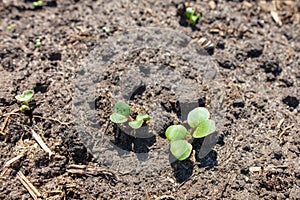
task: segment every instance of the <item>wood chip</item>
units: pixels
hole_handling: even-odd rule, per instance
[[[161,196],[154,199],[156,200],[175,200],[175,197],[172,195],[163,195]]]
[[[214,33],[219,33],[221,30],[218,28],[213,28],[209,30],[211,31],[209,32]]]
[[[151,15],[149,16],[154,16],[152,9],[148,8],[145,8],[144,11],[145,13]]]
[[[67,167],[69,168],[82,169],[86,169],[87,167],[87,165],[79,165],[75,164],[71,164]]]
[[[198,44],[204,48],[205,49],[209,49],[214,48],[214,44],[209,40],[203,37],[198,40]]]
[[[250,2],[244,1],[243,2],[243,6],[250,8],[252,7],[252,4]]]
[[[214,10],[216,7],[216,3],[215,2],[211,0],[210,2],[209,0],[209,5],[212,10]]]
[[[276,127],[276,130],[279,130],[281,127],[285,119],[283,117],[279,122]]]
[[[267,171],[276,171],[278,169],[286,169],[289,167],[286,165],[276,165],[278,166],[272,165],[267,166],[264,170]]]
[[[146,199],[149,200],[150,200],[150,197],[147,189],[145,189]]]
[[[250,167],[249,170],[252,174],[253,173],[259,172],[263,169],[260,167]]]
[[[88,36],[89,34],[89,32],[87,30],[80,26],[75,27],[80,31],[80,35],[83,36]]]
[[[273,19],[279,26],[282,26],[282,22],[280,18],[279,17],[278,13],[274,10],[270,10],[272,11],[270,12]]]

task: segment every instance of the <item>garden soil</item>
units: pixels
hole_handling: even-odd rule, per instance
[[[16,1],[1,0],[0,5],[0,67],[1,73],[0,86],[0,117],[1,122],[0,145],[0,199],[33,199],[25,183],[19,180],[22,173],[38,192],[34,191],[40,199],[210,199],[300,199],[300,116],[299,112],[300,88],[300,1],[228,0],[211,0],[182,2],[178,0],[167,1],[142,0],[124,1],[112,0],[94,1],[90,0],[80,1],[45,0],[42,7],[35,8],[30,0]],[[192,65],[181,59],[180,55],[171,54],[158,48],[131,51],[131,57],[118,57],[99,77],[95,102],[101,128],[105,129],[105,136],[115,144],[122,148],[135,153],[142,152],[151,152],[169,145],[162,133],[168,125],[181,122],[178,113],[178,103],[164,78],[159,76],[157,80],[160,84],[153,88],[143,84],[130,98],[134,116],[139,112],[149,112],[146,105],[158,103],[165,109],[159,113],[162,120],[149,126],[154,132],[154,136],[147,140],[138,140],[133,136],[120,133],[118,137],[114,134],[119,131],[108,119],[113,109],[114,94],[126,90],[126,84],[121,82],[125,65],[132,76],[139,70],[135,65],[159,63],[178,71],[173,77],[184,81],[176,84],[189,86],[197,95],[199,105],[211,108],[207,96],[207,87],[222,89],[217,99],[222,103],[222,122],[218,127],[217,141],[210,153],[203,157],[191,158],[183,162],[163,163],[162,167],[151,172],[137,171],[133,173],[120,170],[102,164],[82,142],[82,137],[75,128],[74,103],[74,91],[77,75],[93,51],[117,35],[127,31],[152,27],[171,30],[181,33],[200,46],[205,47],[205,42],[212,43],[214,47],[206,50],[208,57],[217,65],[218,77],[213,85],[203,85]],[[34,90],[35,95],[30,104],[33,111],[25,114],[17,111],[20,104],[14,96],[28,89]],[[187,22],[183,15],[184,6],[190,6],[202,13],[202,18],[194,25]],[[50,156],[35,142],[30,133],[31,129],[36,131],[55,155]],[[138,148],[132,149],[132,143],[137,144]],[[103,27],[110,28],[109,32],[104,32]],[[41,45],[37,45],[37,40],[41,40]],[[198,81],[196,86],[192,81]]]

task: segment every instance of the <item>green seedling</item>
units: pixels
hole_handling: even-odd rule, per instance
[[[32,90],[27,90],[20,94],[15,96],[15,98],[19,101],[23,103],[19,109],[23,112],[30,110],[30,108],[29,103],[31,99],[32,99],[34,95],[34,91]],[[41,147],[43,149],[48,153],[50,158],[54,154],[46,144],[41,137],[35,130],[34,132],[34,126],[35,126],[32,122],[32,126],[30,129],[30,133],[31,135],[37,142]],[[16,109],[15,113],[17,111]]]
[[[131,128],[136,129],[140,128],[143,124],[145,122],[151,119],[148,114],[138,114],[135,120],[130,117],[130,110],[131,110],[129,105],[123,102],[117,102],[115,105],[114,109],[114,113],[110,115],[110,120],[114,123],[118,123],[116,124],[128,122],[129,120],[128,124]]]
[[[33,6],[37,8],[38,7],[42,7],[43,5],[43,1],[42,0],[38,0],[38,1],[33,2]]]
[[[110,29],[108,27],[104,26],[103,28],[102,26],[102,30],[107,34],[111,33],[110,32]]]
[[[199,12],[196,16],[195,11],[193,8],[189,7],[187,8],[186,8],[185,12],[185,16],[187,19],[191,24],[195,24],[201,17],[201,15]]]
[[[34,95],[34,91],[32,90],[27,90],[25,91],[21,94],[15,96],[15,98],[19,101],[23,103],[20,108],[21,111],[24,112],[30,110],[29,101],[30,103],[30,101]]]
[[[36,47],[41,47],[42,43],[41,44],[41,40],[42,39],[38,38],[36,40]]]
[[[212,133],[216,130],[214,121],[209,119],[210,115],[209,111],[203,107],[198,107],[189,112],[187,120],[188,124],[191,129],[191,134],[183,125],[173,125],[168,127],[165,133],[166,137],[170,142],[170,150],[174,157],[179,160],[183,160],[187,159],[190,155],[192,151],[193,147],[190,143],[192,138],[202,138],[207,136]]]
[[[17,25],[14,24],[9,25],[7,26],[7,30],[11,30]]]

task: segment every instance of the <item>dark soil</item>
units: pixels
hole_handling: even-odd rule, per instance
[[[22,172],[41,194],[41,199],[250,199],[300,199],[300,137],[299,133],[300,67],[300,1],[237,1],[233,0],[209,1],[189,1],[189,5],[202,12],[203,16],[195,26],[189,25],[181,14],[184,7],[181,1],[75,1],[45,0],[43,8],[34,8],[31,1],[2,1],[0,3],[0,68],[1,72],[0,105],[1,126],[0,143],[1,154],[0,187],[0,199],[28,199],[32,197],[16,176],[17,172]],[[123,158],[124,162],[118,166],[102,162],[91,147],[97,147],[96,142],[88,147],[82,138],[85,130],[78,129],[74,112],[76,82],[83,67],[95,64],[108,52],[97,52],[120,34],[147,27],[167,29],[184,34],[192,41],[204,37],[215,45],[206,56],[217,64],[218,76],[209,84],[203,84],[202,78],[193,67],[193,62],[185,62],[180,53],[174,53],[158,48],[147,48],[137,51],[130,49],[124,50],[128,56],[114,57],[98,76],[97,88],[95,101],[99,127],[106,139],[125,151],[121,152],[112,150],[116,157]],[[163,136],[163,131],[169,124],[180,123],[183,119],[179,111],[181,99],[176,98],[176,94],[189,94],[184,87],[175,93],[169,88],[168,81],[161,76],[157,85],[151,82],[154,78],[146,76],[148,68],[164,73],[173,68],[174,86],[191,86],[198,96],[187,98],[208,108],[219,123],[217,143],[209,154],[193,162],[192,158],[182,162],[157,162],[151,170],[138,166],[137,170],[126,170],[133,165],[126,165],[128,155],[142,163],[154,152],[168,148],[168,143]],[[149,123],[153,136],[147,139],[138,139],[131,135],[122,134],[116,135],[116,127],[107,120],[115,103],[123,91],[130,95],[125,97],[133,108],[134,115],[141,111],[154,115],[154,121]],[[26,89],[32,89],[36,92],[31,104],[33,119],[19,112],[11,113],[20,106],[14,97]],[[35,130],[55,154],[51,159],[30,136],[31,127]],[[21,154],[25,155],[9,167],[3,166],[7,161]],[[140,77],[132,80],[141,80],[136,88],[136,81],[126,82],[131,77]],[[210,89],[217,92],[217,97],[207,93]],[[103,26],[110,28],[110,34],[103,31]],[[36,41],[39,37],[42,46],[37,47]],[[90,64],[86,62],[98,54]],[[146,63],[145,68],[139,68]]]

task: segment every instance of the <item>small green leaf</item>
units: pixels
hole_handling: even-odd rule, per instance
[[[128,120],[126,116],[116,113],[112,113],[114,114],[110,115],[110,120],[114,123],[123,123],[127,121]]]
[[[18,101],[22,102],[27,103],[30,101],[34,94],[34,91],[32,90],[27,90],[22,93],[24,94],[16,95],[15,97]]]
[[[189,7],[187,9],[186,7],[185,16],[190,22],[190,23],[195,24],[197,21],[198,20],[201,18],[201,14],[200,13],[196,15],[195,14],[195,10],[193,8]]]
[[[202,107],[198,107],[189,112],[187,119],[189,126],[193,129],[194,129],[199,126],[199,125],[202,121],[207,120],[210,116],[209,112],[206,108]]]
[[[201,16],[199,13],[198,15],[194,16],[196,15],[191,16],[190,20],[194,25],[197,21],[197,20],[201,18]]]
[[[193,135],[196,138],[201,138],[206,136],[216,131],[215,122],[212,120],[208,120],[208,119],[206,120],[201,122],[200,124],[196,129]]]
[[[138,114],[136,118],[136,120],[140,120],[147,121],[151,119],[149,115],[147,114]]]
[[[7,30],[11,30],[17,25],[14,24],[9,25],[7,26]]]
[[[179,160],[184,160],[190,156],[192,149],[192,145],[185,140],[176,140],[171,142],[170,150],[171,152],[174,156],[176,158]]]
[[[20,108],[21,111],[24,112],[28,110],[30,110],[29,106],[26,105],[22,105]]]
[[[114,112],[127,117],[130,115],[130,109],[129,105],[123,102],[117,102],[115,105]]]
[[[142,125],[144,121],[142,120],[134,120],[136,121],[132,121],[128,123],[131,128],[136,129],[140,128]]]
[[[181,140],[185,138],[188,133],[187,129],[184,126],[180,125],[173,125],[168,127],[165,133],[166,136],[169,141]]]
[[[185,15],[189,20],[190,18],[190,17],[194,15],[195,12],[193,8],[189,7],[187,9],[186,7]]]

